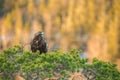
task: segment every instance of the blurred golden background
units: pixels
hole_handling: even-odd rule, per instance
[[[64,51],[69,51],[74,48],[77,49],[82,49],[85,56],[89,58],[90,60],[95,57],[96,57],[102,60],[114,62],[118,64],[120,67],[120,0],[0,0],[0,51],[1,51],[5,49],[14,45],[21,44],[25,44],[30,43],[31,39],[33,38],[35,33],[39,31],[44,31],[47,42],[49,46],[49,51],[55,50],[56,49],[60,49]],[[27,48],[28,50],[29,48],[29,44]]]

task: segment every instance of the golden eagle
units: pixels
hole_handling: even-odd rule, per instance
[[[47,51],[47,44],[45,39],[42,35],[45,33],[43,32],[37,32],[39,33],[35,34],[35,36],[31,42],[30,46],[31,44],[31,48],[32,52],[36,52],[37,50],[41,53],[40,54],[48,52]]]

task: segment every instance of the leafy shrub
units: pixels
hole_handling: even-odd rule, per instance
[[[27,80],[44,80],[45,78],[49,78],[56,77],[60,79],[61,80],[68,80],[69,76],[70,78],[70,73],[80,72],[81,73],[89,80],[119,80],[120,78],[120,73],[117,69],[115,64],[112,64],[108,62],[99,61],[98,59],[94,59],[92,64],[88,64],[88,60],[86,59],[81,58],[79,55],[80,52],[76,50],[73,50],[69,52],[65,53],[59,51],[49,52],[46,54],[39,55],[39,52],[34,53],[26,51],[23,52],[21,48],[22,47],[17,46],[8,49],[4,51],[0,54],[0,78],[3,80],[13,80],[14,76],[17,74],[21,75],[22,76]]]

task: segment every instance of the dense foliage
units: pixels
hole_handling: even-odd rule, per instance
[[[112,63],[100,61],[96,59],[94,59],[92,64],[89,64],[87,59],[82,58],[79,56],[80,52],[81,51],[73,50],[69,52],[65,53],[64,53],[60,51],[49,52],[46,54],[44,54],[40,55],[39,52],[34,53],[26,51],[22,51],[22,48],[18,46],[17,46],[8,49],[4,51],[0,54],[0,80],[13,80],[14,76],[18,74],[25,78],[27,80],[44,80],[45,78],[49,78],[56,77],[60,79],[61,80],[68,80],[69,76],[70,78],[70,73],[76,73],[74,72],[82,73],[87,79],[88,80],[119,80],[120,78],[120,73],[117,69],[115,64],[110,64]]]

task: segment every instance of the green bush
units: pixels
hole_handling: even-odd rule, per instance
[[[112,64],[108,62],[99,61],[98,59],[94,59],[92,64],[88,64],[88,60],[86,59],[81,58],[79,55],[80,51],[74,50],[73,50],[69,52],[65,53],[58,51],[49,52],[46,54],[44,54],[40,55],[39,52],[34,53],[25,51],[22,51],[22,48],[18,46],[17,46],[8,49],[4,51],[0,54],[0,80],[13,80],[14,76],[17,74],[21,75],[22,76],[27,80],[43,80],[46,78],[57,77],[61,80],[68,80],[68,79],[70,76],[69,72],[70,73],[79,72],[83,74],[88,80],[120,80],[120,73],[117,69],[115,64]]]

